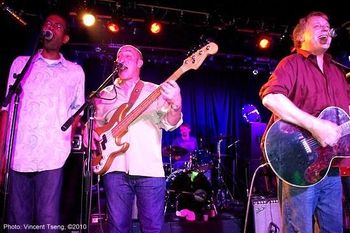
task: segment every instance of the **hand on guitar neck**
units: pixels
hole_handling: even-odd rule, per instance
[[[160,87],[161,94],[163,98],[170,106],[170,110],[167,114],[167,119],[170,124],[174,125],[178,122],[181,117],[181,113],[182,99],[180,93],[180,89],[177,83],[173,80],[168,80],[161,84]]]

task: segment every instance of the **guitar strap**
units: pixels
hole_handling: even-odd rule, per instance
[[[128,109],[130,110],[138,98],[144,85],[144,84],[140,79],[136,84],[130,96],[128,103]]]

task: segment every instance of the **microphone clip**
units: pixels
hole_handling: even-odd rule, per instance
[[[121,71],[125,70],[126,69],[128,68],[122,63],[117,61],[114,61],[114,70]]]

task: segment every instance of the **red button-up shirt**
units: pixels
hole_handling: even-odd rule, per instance
[[[262,98],[268,94],[273,93],[279,93],[284,95],[290,99],[294,104],[302,110],[316,116],[324,109],[329,106],[337,106],[349,113],[350,93],[349,85],[348,85],[343,71],[332,60],[330,55],[326,54],[324,55],[323,74],[317,65],[316,56],[302,50],[298,50],[296,54],[290,55],[282,59],[270,77],[267,83],[263,85],[260,91],[260,97]]]

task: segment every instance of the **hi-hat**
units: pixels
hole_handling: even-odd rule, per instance
[[[189,152],[186,149],[179,146],[174,146],[170,145],[170,146],[163,147],[162,152],[163,156],[183,156],[187,154]]]

